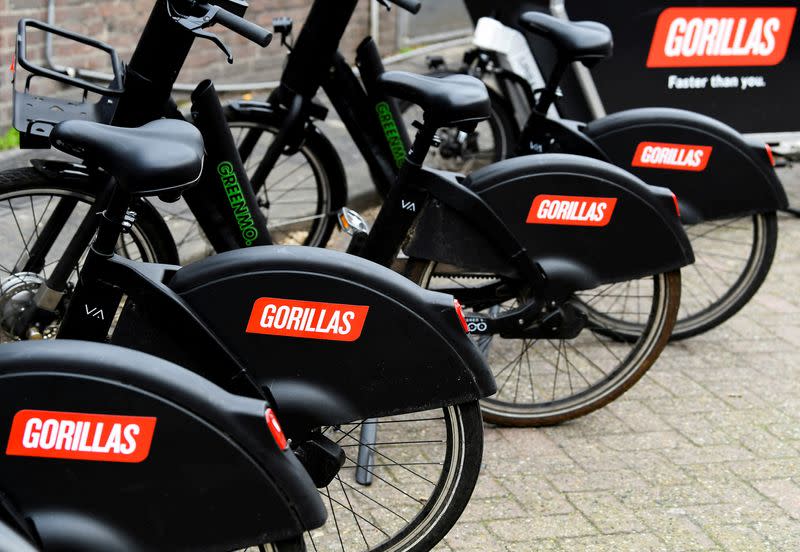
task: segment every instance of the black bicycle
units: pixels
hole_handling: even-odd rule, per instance
[[[326,113],[313,99],[320,88],[324,90],[366,161],[377,187],[389,195],[363,251],[354,246],[349,250],[402,272],[423,286],[446,289],[470,308],[476,343],[491,362],[500,390],[497,397],[483,403],[485,417],[494,422],[535,425],[564,421],[600,407],[631,385],[656,359],[671,329],[669,320],[677,304],[677,279],[638,281],[642,267],[616,253],[604,259],[593,242],[601,236],[564,225],[525,225],[536,185],[530,184],[527,192],[503,187],[514,173],[542,183],[560,170],[579,180],[601,178],[599,174],[640,189],[619,171],[610,177],[600,165],[576,158],[547,158],[494,165],[465,179],[457,175],[433,177],[429,172],[413,172],[402,153],[411,147],[396,105],[396,97],[424,107],[427,132],[445,115],[437,113],[449,105],[458,112],[459,88],[473,86],[457,81],[407,77],[407,86],[388,90],[380,83],[385,73],[375,44],[369,37],[358,46],[356,59],[360,82],[337,49],[358,1],[336,2],[315,1],[296,42],[289,41],[290,24],[274,28],[292,48],[279,85],[267,103],[233,102],[225,110],[233,125],[238,111],[259,110],[278,134],[243,132],[239,144],[240,155],[256,168],[250,173],[255,188],[269,172],[277,155],[320,133],[312,122]],[[601,192],[607,185],[594,180],[593,186],[555,188],[548,181],[540,198],[547,206],[571,204],[584,196],[618,196],[618,189]],[[542,310],[543,290],[537,287],[537,270],[529,266],[512,271],[525,248],[553,281],[562,281],[566,287]],[[567,275],[549,261],[575,255],[568,263],[577,271],[609,274],[605,266],[617,264],[611,281]],[[617,253],[652,247],[630,235],[615,244]],[[486,321],[483,317],[511,319],[523,305],[528,307],[513,329]],[[431,136],[414,148],[416,165],[439,139]],[[692,260],[687,244],[673,260],[672,268]],[[432,182],[448,180],[448,196],[436,195]],[[489,113],[482,113],[466,126],[471,136]],[[558,320],[549,334],[539,329],[550,314]],[[330,163],[325,170],[343,180],[339,163]],[[672,196],[666,191],[655,195],[667,196],[671,219],[676,216]],[[637,226],[645,221],[629,222],[639,236],[655,236]],[[416,187],[426,188],[401,198],[396,191]],[[253,161],[253,143],[263,143],[259,150],[265,153]],[[669,237],[683,244],[683,230],[677,230]],[[402,244],[409,260],[395,258]],[[333,158],[333,152],[324,151],[317,159]],[[453,126],[452,134],[464,136],[463,129]],[[429,87],[435,101],[418,88]],[[494,187],[480,183],[496,178]],[[435,197],[427,208],[428,190]],[[508,207],[527,211],[509,213]],[[479,97],[480,88],[471,91]]]
[[[612,35],[608,28],[596,22],[571,22],[536,12],[521,13],[511,28],[497,24],[504,33],[525,32],[552,46],[553,58],[529,59],[526,75],[515,71],[504,52],[479,47],[465,52],[463,67],[449,71],[440,58],[431,60],[432,75],[469,74],[491,83],[492,118],[479,129],[462,140],[452,128],[441,133],[443,143],[430,165],[449,170],[474,170],[489,163],[517,155],[560,152],[584,155],[614,163],[654,185],[667,187],[678,196],[682,217],[696,254],[696,261],[684,276],[684,295],[673,339],[688,338],[717,327],[744,307],[765,281],[773,261],[778,239],[777,211],[788,209],[788,199],[773,167],[774,161],[768,145],[745,137],[725,124],[697,113],[677,109],[655,108],[627,110],[586,123],[559,119],[556,109],[560,85],[573,62],[592,67],[612,54]],[[539,89],[531,66],[538,68],[537,61],[548,71]],[[408,104],[403,105],[407,117],[413,118],[419,110]]]

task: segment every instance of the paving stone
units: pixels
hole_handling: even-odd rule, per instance
[[[610,492],[589,492],[587,493],[569,493],[568,497],[570,502],[602,533],[606,534],[636,532],[646,531],[646,526],[637,518],[632,509],[627,506]]]
[[[488,523],[489,529],[496,535],[504,540],[514,542],[529,542],[534,539],[566,537],[592,535],[598,532],[585,517],[577,513],[564,515],[544,516],[515,520],[492,521]],[[535,545],[531,547],[535,549]]]
[[[576,538],[569,538],[562,540],[567,550],[579,550],[583,552],[605,552],[609,551],[622,552],[645,552],[668,551],[666,545],[657,536],[652,533],[639,532]]]
[[[757,481],[753,483],[754,487],[761,493],[773,501],[786,512],[786,514],[795,519],[800,519],[800,485],[791,480],[773,480]]]
[[[707,534],[725,550],[733,552],[746,552],[765,549],[769,545],[763,537],[751,527],[744,525],[713,525],[704,527]]]

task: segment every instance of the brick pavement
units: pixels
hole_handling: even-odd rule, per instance
[[[671,550],[800,550],[800,304],[798,274],[800,270],[800,222],[787,216],[780,219],[780,239],[774,267],[759,294],[741,313],[717,330],[670,347],[645,377],[621,399],[598,412],[563,426],[544,429],[514,429],[486,428],[485,466],[472,502],[440,550],[524,551],[537,550]],[[792,195],[800,199],[800,167],[780,172]]]

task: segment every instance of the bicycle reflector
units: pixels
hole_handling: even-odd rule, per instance
[[[470,333],[469,329],[463,310],[462,306],[458,300],[454,298],[454,307],[462,327],[465,333]]]
[[[677,216],[680,218],[681,214],[678,199],[674,192],[673,194],[672,192],[672,196]]]
[[[776,163],[771,146],[769,144],[765,144],[765,147],[768,158],[770,162],[771,166],[775,167]]]
[[[265,417],[268,427],[277,446],[282,450],[286,450],[288,447],[288,442],[285,436],[274,412],[271,408],[267,408],[265,412]]]

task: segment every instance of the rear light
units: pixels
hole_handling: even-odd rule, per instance
[[[765,144],[765,147],[771,166],[774,167],[776,166],[776,162],[773,153],[771,146],[769,144]]]
[[[455,309],[462,327],[465,332],[470,334],[469,329],[463,310],[462,306],[458,300],[454,298],[454,307]]]
[[[284,450],[288,449],[288,442],[284,434],[275,414],[271,408],[267,408],[265,412],[265,418],[269,429],[275,442],[279,449]]]
[[[677,196],[673,193],[672,192],[672,196],[677,216],[680,218],[681,214],[680,212],[680,208]]]

